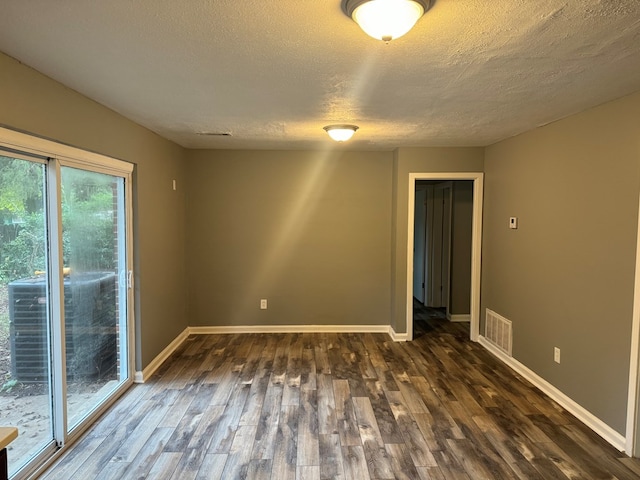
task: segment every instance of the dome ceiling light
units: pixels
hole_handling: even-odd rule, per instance
[[[354,125],[342,124],[337,124],[333,125],[329,125],[322,128],[328,133],[328,134],[332,139],[338,142],[344,142],[349,140],[354,135],[356,131],[359,127]]]
[[[387,42],[396,39],[407,33],[431,6],[433,0],[342,0],[342,8],[345,14],[354,20],[362,29],[366,33],[372,37]]]

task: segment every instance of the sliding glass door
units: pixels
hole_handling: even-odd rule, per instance
[[[6,154],[0,153],[0,425],[18,427],[20,435],[9,450],[10,473],[51,444],[53,439],[52,382],[50,355],[50,334],[52,326],[50,311],[50,284],[47,273],[48,265],[48,239],[45,180],[46,164],[42,159]]]
[[[71,429],[79,423],[121,383],[128,378],[126,337],[119,334],[127,331],[126,302],[126,239],[124,225],[124,179],[109,175],[62,166],[62,237],[63,243],[65,311],[65,336],[67,387],[67,404],[68,424]]]
[[[0,424],[19,428],[19,437],[8,448],[10,477],[21,478],[55,455],[73,435],[79,435],[92,419],[132,382],[131,354],[132,328],[131,288],[130,165],[90,154],[72,149],[73,156],[56,155],[56,144],[51,145],[52,155],[41,155],[42,144],[32,149],[23,143],[22,150],[3,142],[0,128]],[[19,135],[24,143],[28,137]]]

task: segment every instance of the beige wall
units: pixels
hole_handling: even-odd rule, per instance
[[[484,153],[484,148],[461,148],[400,148],[394,153],[393,180],[392,224],[392,264],[391,287],[391,325],[397,333],[406,333],[407,293],[407,251],[408,215],[409,173],[461,172],[479,172],[483,171]]]
[[[630,355],[635,254],[640,183],[640,93],[598,107],[489,147],[486,154],[482,286],[482,312],[489,308],[513,321],[513,356],[548,381],[620,433],[624,435]],[[519,216],[519,229],[508,230],[509,216]],[[561,365],[553,363],[553,347],[561,348]]]
[[[514,357],[618,431],[624,433],[629,362],[640,166],[639,93],[485,148],[401,148],[393,152],[359,152],[193,151],[189,152],[0,53],[0,124],[135,163],[135,210],[138,317],[138,369],[147,366],[186,326],[304,324],[390,324],[399,333],[405,332],[407,285],[408,177],[410,172],[485,172],[482,290],[482,313],[487,307],[514,321]],[[562,364],[553,363],[553,346],[562,348]],[[519,230],[508,230],[509,216],[519,216]],[[259,298],[269,299],[269,310],[258,310]],[[177,179],[178,191],[172,191],[171,180]]]
[[[136,176],[134,206],[137,274],[136,283],[139,328],[137,339],[141,344],[138,348],[137,369],[143,368],[165,348],[187,325],[186,306],[184,228],[185,190],[172,191],[171,179],[177,179],[179,188],[184,184],[184,150],[180,147],[10,58],[0,52],[0,124],[12,128],[134,163]]]
[[[390,306],[389,280],[390,268],[391,182],[392,154],[383,152],[219,151],[191,151],[188,163],[188,242],[190,323],[195,326],[228,325],[388,325]],[[260,298],[268,298],[268,310],[259,310]]]
[[[453,191],[451,241],[451,283],[449,311],[452,315],[470,315],[471,286],[471,263],[472,241],[473,201],[473,181],[454,181],[453,186]]]

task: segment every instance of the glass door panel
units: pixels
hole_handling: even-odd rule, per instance
[[[64,295],[68,431],[70,431],[107,398],[120,385],[128,379],[127,330],[127,295],[124,178],[63,166],[61,170],[62,236],[63,247]]]
[[[130,343],[132,336],[128,254],[131,250],[131,164],[5,129],[0,127],[0,425],[17,427],[20,435],[8,447],[9,476],[18,479],[26,478],[60,449],[78,437],[101,407],[105,407],[131,384]]]
[[[47,223],[45,203],[45,164],[0,154],[0,425],[13,426],[19,428],[19,436],[8,448],[10,476],[46,447],[53,444],[53,427],[51,369],[51,328],[47,249]]]

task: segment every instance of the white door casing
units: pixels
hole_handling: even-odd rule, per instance
[[[473,180],[473,215],[471,269],[471,309],[470,314],[471,318],[470,339],[476,343],[479,337],[480,309],[481,254],[482,234],[482,215],[484,174],[480,172],[451,172],[426,173],[409,172],[408,205],[407,267],[406,288],[406,314],[405,318],[406,324],[407,340],[413,340],[413,267],[414,257],[413,252],[414,242],[415,190],[416,180]]]

